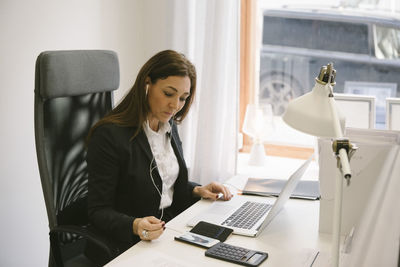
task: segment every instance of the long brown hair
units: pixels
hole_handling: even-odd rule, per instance
[[[172,50],[165,50],[158,53],[152,57],[143,65],[138,74],[134,85],[118,106],[117,106],[107,115],[95,124],[89,132],[87,140],[89,140],[95,129],[104,124],[111,123],[125,127],[135,127],[137,128],[132,137],[132,140],[142,130],[142,126],[146,119],[150,110],[146,96],[146,78],[149,77],[152,83],[156,83],[160,79],[165,79],[171,76],[189,77],[191,83],[190,94],[181,110],[174,115],[174,121],[180,123],[186,116],[193,101],[196,89],[196,71],[194,65],[182,54]]]

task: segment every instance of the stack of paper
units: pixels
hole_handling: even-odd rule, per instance
[[[282,179],[268,179],[252,178],[248,178],[247,182],[242,192],[245,195],[275,196],[279,196],[279,195],[287,181]],[[319,199],[320,195],[319,186],[319,181],[301,180],[297,185],[290,198],[310,199],[314,200]]]

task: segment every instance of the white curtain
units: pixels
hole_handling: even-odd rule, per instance
[[[143,59],[134,59],[143,62],[159,51],[167,49],[173,49],[183,53],[195,64],[197,71],[197,90],[194,102],[188,116],[179,127],[179,131],[183,144],[185,159],[189,168],[189,179],[204,184],[214,181],[223,181],[235,174],[237,150],[236,146],[238,127],[238,116],[239,20],[239,0],[146,0],[141,3],[144,14],[143,19],[143,32],[137,33],[142,37],[143,45],[141,52]]]
[[[206,184],[212,181],[223,181],[235,174],[237,150],[238,93],[239,43],[239,0],[209,0],[201,1],[173,0],[174,8],[170,18],[173,18],[172,47],[186,54],[196,66],[197,72],[197,90],[195,100],[188,116],[179,128],[180,133],[183,143],[185,158],[189,168],[189,178],[193,181]]]

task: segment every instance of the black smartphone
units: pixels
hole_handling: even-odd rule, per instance
[[[233,230],[233,229],[210,223],[203,221],[199,221],[190,231],[190,232],[198,234],[204,236],[212,238],[217,239],[222,242],[224,242],[228,237],[228,236],[232,234]]]
[[[194,233],[190,232],[186,232],[178,236],[175,236],[175,240],[187,243],[205,248],[209,248],[219,243],[219,240],[212,238],[211,238]]]

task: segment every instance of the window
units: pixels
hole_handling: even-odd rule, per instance
[[[242,132],[243,123],[247,105],[256,102],[262,103],[258,96],[268,92],[264,90],[262,93],[259,89],[261,85],[257,83],[260,63],[261,57],[260,58],[261,30],[262,28],[257,26],[257,19],[260,14],[256,7],[256,1],[248,0],[242,0],[241,5],[241,68],[240,73],[241,77],[240,92],[240,131]],[[303,158],[308,158],[313,152],[313,145],[303,146],[293,146],[292,144],[281,142],[274,140],[267,140],[265,147],[267,154],[286,157]],[[244,134],[243,137],[243,146],[240,152],[250,152],[253,141],[250,137]],[[290,136],[293,130],[290,129],[284,133],[289,134],[289,140],[296,140]],[[275,121],[277,125],[284,124],[278,116]],[[272,87],[280,86],[273,81],[268,84]],[[279,136],[279,133],[275,132],[274,136]],[[270,138],[274,139],[271,135]]]
[[[334,93],[349,93],[365,95],[371,95],[376,97],[376,128],[385,128],[385,115],[384,98],[389,97],[400,97],[400,20],[377,17],[372,14],[368,16],[360,16],[326,10],[322,11],[307,9],[292,9],[288,7],[270,8],[264,6],[262,10],[254,10],[256,1],[250,1],[242,0],[242,15],[241,44],[241,79],[240,124],[241,130],[247,104],[251,103],[266,104],[271,104],[273,109],[276,131],[264,141],[268,154],[291,157],[304,158],[313,150],[315,139],[292,129],[283,122],[281,118],[290,100],[298,97],[310,91],[314,85],[316,77],[322,67],[332,62],[337,72]],[[249,152],[253,141],[245,135],[242,152]],[[258,80],[258,84],[251,84],[254,77]]]

